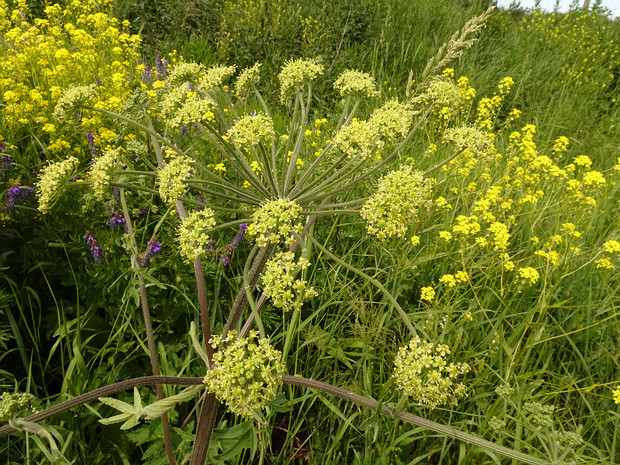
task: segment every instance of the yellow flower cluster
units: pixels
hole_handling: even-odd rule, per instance
[[[246,115],[237,120],[234,125],[228,131],[227,136],[240,148],[250,148],[257,145],[262,141],[269,141],[275,136],[275,132],[272,119],[268,116],[258,112],[256,115]]]
[[[40,175],[36,188],[38,194],[39,200],[38,210],[42,213],[48,213],[60,193],[64,183],[68,182],[73,176],[79,165],[79,161],[74,157],[69,157],[62,161],[50,164],[44,167]]]
[[[95,159],[90,171],[89,176],[92,186],[95,198],[101,201],[109,199],[105,198],[110,195],[110,185],[112,172],[119,167],[121,156],[121,149],[117,147],[117,149],[105,151],[101,156]]]
[[[295,234],[300,234],[302,230],[302,226],[299,218],[302,208],[296,202],[283,198],[268,201],[255,211],[252,217],[253,221],[246,232],[252,236],[256,236],[256,242],[261,247],[282,242],[288,246],[292,245],[295,240]]]
[[[311,60],[298,59],[286,62],[278,76],[280,82],[281,92],[280,98],[283,101],[290,99],[299,89],[303,84],[308,83],[315,79],[318,75],[323,74],[324,66]]]
[[[523,18],[523,25],[521,29],[531,35],[533,39],[545,44],[545,47],[555,47],[559,52],[556,56],[564,57],[565,62],[561,70],[564,77],[556,82],[560,85],[571,82],[579,85],[586,85],[601,89],[607,88],[616,78],[614,72],[620,64],[620,50],[617,38],[608,26],[606,17],[598,14],[591,14],[580,9],[576,9],[564,14],[547,13],[535,10],[528,18]]]
[[[140,77],[136,70],[139,54],[140,39],[123,31],[129,23],[121,23],[110,15],[111,2],[90,0],[64,2],[64,7],[57,4],[46,6],[42,17],[31,17],[27,1],[20,0],[15,3],[15,9],[10,11],[5,1],[0,2],[0,32],[3,37],[3,46],[0,52],[3,65],[0,69],[0,92],[5,104],[0,109],[0,118],[7,129],[18,131],[27,127],[43,141],[53,153],[65,153],[72,148],[72,143],[53,121],[52,114],[57,101],[64,89],[73,86],[89,86],[98,81],[98,98],[93,102],[96,106],[118,112],[129,95],[131,86]],[[85,130],[93,131],[98,138],[101,131],[109,125],[103,116],[89,116],[81,119]],[[60,106],[57,117],[71,116],[63,113]],[[83,149],[78,146],[73,148],[77,154]],[[88,95],[75,95],[81,99]]]
[[[217,65],[209,68],[204,74],[201,78],[200,83],[201,87],[208,90],[218,87],[224,84],[228,78],[230,78],[234,73],[237,67],[233,66]]]
[[[400,348],[395,359],[395,369],[393,375],[399,389],[415,401],[433,408],[442,404],[457,405],[457,399],[465,394],[466,388],[463,384],[454,382],[457,376],[465,374],[471,369],[464,363],[447,363],[446,358],[450,353],[450,348],[443,344],[436,344],[423,341],[417,337],[412,339],[408,345]]]
[[[379,139],[375,126],[366,121],[360,120],[354,117],[348,125],[342,127],[336,134],[333,139],[333,146],[337,149],[346,154],[351,158],[358,157],[365,159],[369,159],[383,148],[383,141]]]
[[[380,179],[377,188],[377,192],[371,196],[361,209],[360,214],[368,223],[367,229],[369,234],[376,236],[381,240],[394,236],[404,237],[410,224],[416,217],[420,208],[429,206],[428,195],[429,183],[420,171],[413,170],[412,166],[403,165],[398,170],[392,171]]]
[[[68,120],[75,117],[79,110],[79,105],[94,97],[96,85],[92,84],[88,86],[72,86],[63,92],[54,109],[54,116],[57,120],[62,121]]]
[[[517,275],[519,280],[524,283],[531,285],[535,284],[538,280],[540,276],[538,272],[535,268],[529,267],[522,267],[517,270]]]
[[[375,79],[370,74],[356,70],[344,70],[338,77],[334,83],[334,89],[338,91],[341,96],[352,96],[361,97],[363,96],[374,97],[379,95],[376,86]]]
[[[511,77],[506,77],[500,81],[498,88],[498,92],[491,97],[487,97],[480,99],[477,108],[477,112],[476,125],[482,129],[487,130],[493,129],[499,110],[506,96],[509,94],[514,82]]]
[[[443,138],[444,141],[453,143],[457,151],[462,151],[464,157],[468,158],[472,157],[478,160],[487,161],[494,157],[496,152],[494,144],[494,136],[491,132],[484,131],[476,127],[464,125],[456,128],[450,128],[443,132]]]
[[[209,208],[204,208],[203,210],[191,212],[188,216],[177,228],[177,237],[180,245],[179,250],[182,257],[188,262],[193,262],[196,258],[201,256],[210,251],[212,246],[208,230],[214,227],[216,223],[213,210]]]
[[[265,266],[265,270],[261,276],[263,288],[263,292],[271,301],[274,307],[282,309],[285,312],[292,309],[298,310],[302,308],[303,300],[318,295],[312,286],[308,286],[307,280],[294,278],[299,271],[307,268],[311,264],[307,259],[301,258],[295,262],[295,255],[291,252],[280,252],[270,259]]]
[[[256,62],[252,67],[244,69],[239,75],[236,80],[234,89],[235,95],[239,98],[244,98],[252,89],[259,81],[260,77],[260,71],[261,63]]]
[[[412,119],[412,113],[406,104],[401,103],[394,99],[387,102],[372,112],[369,123],[379,137],[392,141],[403,138],[408,134]]]
[[[459,284],[468,282],[469,278],[467,272],[461,270],[453,274],[444,274],[439,280],[439,282],[450,288],[456,287]]]
[[[219,400],[225,402],[231,412],[241,416],[251,418],[255,411],[262,410],[276,395],[285,371],[285,366],[281,359],[282,354],[271,345],[268,339],[260,339],[256,331],[251,331],[246,338],[237,337],[236,331],[230,331],[225,338],[214,336],[209,342],[216,351],[213,357],[214,366],[206,372],[204,381],[210,393],[214,393]]]
[[[164,202],[173,205],[187,191],[187,181],[191,174],[193,169],[193,160],[186,156],[177,156],[168,161],[164,167],[158,170],[158,183],[160,196]]]

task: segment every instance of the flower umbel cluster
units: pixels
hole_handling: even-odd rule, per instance
[[[553,405],[546,405],[536,402],[528,402],[523,405],[523,414],[528,416],[531,422],[536,426],[547,428],[551,428],[553,425],[553,415],[555,408]]]
[[[84,103],[89,99],[95,97],[95,92],[96,84],[92,84],[88,86],[73,86],[68,88],[61,96],[56,105],[54,112],[54,117],[59,120],[62,121],[70,119],[77,114],[79,105]]]
[[[493,134],[482,130],[473,126],[459,126],[461,127],[447,129],[444,133],[443,137],[444,141],[453,143],[457,151],[467,151],[466,155],[480,160],[487,161],[495,156],[495,152],[494,139]]]
[[[206,69],[203,64],[192,62],[179,62],[174,68],[168,76],[165,83],[170,87],[179,86],[191,82],[196,82],[199,78],[199,77],[205,73]]]
[[[308,260],[301,258],[296,262],[294,261],[295,257],[292,252],[282,252],[277,254],[267,262],[264,273],[262,274],[263,292],[271,301],[274,306],[285,311],[292,309],[300,310],[304,299],[314,297],[318,295],[313,287],[307,285],[307,281],[302,279],[294,279],[295,274],[299,271],[307,268],[311,264]]]
[[[186,180],[189,178],[192,172],[192,161],[189,157],[183,156],[179,156],[170,160],[163,168],[158,171],[159,191],[162,200],[170,205],[174,205],[177,200],[186,192],[187,188]]]
[[[281,100],[284,101],[292,97],[299,86],[314,79],[319,75],[323,73],[324,66],[310,60],[299,59],[286,62],[278,76],[281,86]]]
[[[376,88],[375,79],[370,74],[356,70],[344,70],[339,76],[334,83],[334,89],[338,91],[341,96],[354,96],[359,97],[363,96],[374,97],[379,95]]]
[[[260,71],[261,63],[257,62],[252,67],[244,69],[239,75],[235,83],[234,91],[237,97],[240,98],[244,97],[247,93],[251,92],[253,87],[259,82],[260,76]]]
[[[238,120],[232,128],[228,132],[228,136],[234,140],[235,144],[239,147],[249,147],[254,146],[262,141],[266,141],[272,138],[275,134],[273,122],[271,118],[266,115],[259,113],[253,116],[249,115],[244,116]]]
[[[3,392],[0,396],[0,420],[9,420],[22,411],[27,410],[34,412],[35,410],[33,406],[36,400],[35,396],[29,393],[18,392],[16,393]]]
[[[368,233],[376,236],[381,240],[395,236],[404,237],[409,225],[415,218],[420,208],[428,206],[427,193],[429,181],[425,180],[421,172],[413,170],[411,166],[403,165],[399,169],[389,173],[379,180],[377,191],[362,207],[360,214],[368,222]]]
[[[379,138],[379,134],[376,126],[365,121],[354,118],[348,125],[344,126],[338,131],[333,140],[333,146],[351,158],[358,156],[365,159],[369,158],[383,147],[383,143]]]
[[[302,230],[302,225],[299,219],[299,215],[303,209],[296,202],[283,198],[278,199],[270,201],[261,206],[252,216],[253,222],[248,228],[247,233],[252,236],[256,236],[256,241],[259,246],[263,247],[269,244],[276,244],[282,242],[289,246],[295,241],[294,234],[300,234]]]
[[[171,126],[188,126],[194,123],[200,122],[204,120],[211,121],[214,119],[214,114],[212,110],[215,104],[213,100],[209,98],[203,99],[192,99],[185,102],[182,107],[178,108],[173,114],[168,123]]]
[[[417,337],[411,340],[408,346],[400,347],[395,360],[395,368],[394,375],[398,388],[417,402],[433,407],[443,404],[457,405],[457,399],[465,394],[466,387],[460,383],[454,383],[455,378],[461,374],[466,374],[470,368],[466,363],[447,364],[445,357],[450,354],[450,349],[447,345],[424,342]]]
[[[95,198],[99,200],[104,200],[109,192],[112,171],[118,168],[121,157],[121,147],[113,150],[109,150],[105,152],[101,156],[96,158],[90,172],[90,177]]]
[[[275,397],[285,371],[285,367],[281,360],[281,353],[272,347],[268,339],[259,339],[257,331],[250,331],[248,338],[237,338],[236,331],[232,331],[224,338],[216,335],[209,342],[216,351],[213,357],[214,366],[207,372],[204,381],[209,391],[215,394],[218,399],[224,402],[232,412],[245,417],[252,417],[255,410],[261,410]]]
[[[48,213],[60,192],[62,185],[73,177],[74,172],[79,165],[78,159],[72,156],[62,161],[45,166],[40,175],[39,181],[36,185],[39,197],[39,203],[38,210],[42,213]]]
[[[215,226],[216,222],[214,216],[214,212],[209,207],[202,210],[193,212],[188,215],[187,219],[182,222],[177,229],[177,235],[180,245],[180,252],[182,257],[188,262],[192,262],[198,257],[208,252],[210,248],[210,238],[207,231]]]
[[[215,65],[208,69],[204,75],[201,80],[201,87],[207,90],[220,86],[226,80],[233,75],[236,69],[236,66]]]
[[[393,141],[407,136],[412,119],[412,113],[407,104],[401,103],[394,99],[387,102],[382,106],[374,110],[371,115],[369,122],[375,129],[378,135],[388,140]]]

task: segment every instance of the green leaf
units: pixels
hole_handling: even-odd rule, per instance
[[[116,423],[125,422],[129,420],[133,417],[133,415],[128,413],[123,413],[125,414],[121,414],[106,418],[103,418],[99,420],[100,423],[106,425],[114,424]]]
[[[108,418],[104,418],[99,420],[100,423],[107,425],[124,422],[119,429],[124,430],[132,428],[138,424],[142,415],[143,409],[141,398],[138,389],[134,386],[134,399],[133,406],[117,399],[106,397],[99,397],[99,401],[114,408],[123,413]]]
[[[135,410],[133,406],[127,403],[121,401],[117,399],[106,397],[101,397],[97,399],[103,403],[116,409],[124,413],[132,414]]]

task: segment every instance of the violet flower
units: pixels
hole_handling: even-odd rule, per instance
[[[88,229],[83,237],[87,241],[87,245],[89,245],[91,253],[93,257],[95,263],[103,263],[104,260],[103,255],[98,245],[97,241],[92,234],[91,235]]]

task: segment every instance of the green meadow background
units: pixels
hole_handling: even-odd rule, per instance
[[[407,400],[403,409],[553,463],[620,464],[620,398],[613,393],[620,388],[620,109],[620,22],[597,6],[558,13],[509,8],[493,10],[474,44],[443,74],[455,83],[464,76],[475,93],[449,120],[434,114],[403,150],[399,160],[426,171],[458,151],[448,135],[451,127],[479,124],[482,99],[500,98],[489,123],[498,157],[474,162],[459,158],[433,173],[432,206],[408,227],[407,237],[380,241],[369,235],[359,215],[319,218],[314,235],[339,258],[382,283],[408,314],[413,326],[430,341],[450,345],[452,361],[467,363],[472,369],[462,380],[468,392],[455,406],[426,407]],[[292,110],[279,101],[278,73],[288,59],[313,58],[325,68],[313,87],[311,120],[334,126],[344,104],[332,84],[344,69],[359,69],[375,77],[381,101],[415,92],[429,60],[469,20],[494,4],[483,0],[416,2],[408,0],[186,0],[62,2],[52,14],[49,1],[1,1],[0,142],[4,148],[0,194],[0,391],[34,393],[41,408],[117,381],[151,374],[139,301],[137,276],[132,270],[121,229],[109,227],[110,212],[70,189],[45,216],[37,210],[37,192],[27,195],[45,164],[74,155],[87,164],[91,152],[85,130],[92,131],[97,145],[129,143],[106,118],[93,119],[81,127],[57,124],[51,115],[62,88],[100,80],[107,91],[102,107],[119,109],[148,70],[170,69],[179,61],[234,65],[240,70],[261,61],[261,92],[283,132]],[[518,463],[312,390],[284,386],[266,424],[243,421],[220,406],[210,457],[214,463],[325,464],[473,464]],[[296,319],[267,304],[261,317],[273,344],[283,352],[288,373],[328,382],[387,403],[400,400],[392,375],[395,354],[411,337],[387,298],[369,281],[313,249],[308,276],[319,296],[307,301]],[[166,206],[151,196],[139,194],[131,200],[139,245],[146,247],[154,224],[163,249],[147,268],[147,286],[162,375],[201,376],[205,373],[187,335],[191,321],[197,321],[197,298],[191,268],[178,257],[173,223],[164,221]],[[0,437],[0,463],[166,464],[159,419],[125,431],[97,422],[115,410],[93,402],[45,421],[65,459],[52,459],[45,439],[23,433]],[[239,289],[250,240],[245,238],[226,267],[212,256],[203,265],[217,333]],[[189,402],[169,415],[180,460],[190,451],[196,420]],[[104,263],[95,263],[84,236],[93,233],[104,253]],[[503,245],[491,224],[509,224],[510,243]],[[359,188],[361,198],[375,192],[379,173]],[[229,243],[236,232],[230,228],[214,234],[215,242]],[[371,100],[360,105],[360,117],[367,117],[378,103]],[[508,76],[515,82],[507,94],[497,87]],[[479,225],[474,233],[461,227],[469,219]],[[69,32],[68,22],[86,31],[82,36]],[[143,401],[154,401],[154,393],[144,388]],[[467,273],[461,282],[449,282],[460,271]],[[422,288],[432,288],[435,296],[425,299]],[[131,404],[131,392],[117,395]],[[151,216],[138,216],[148,206]]]

